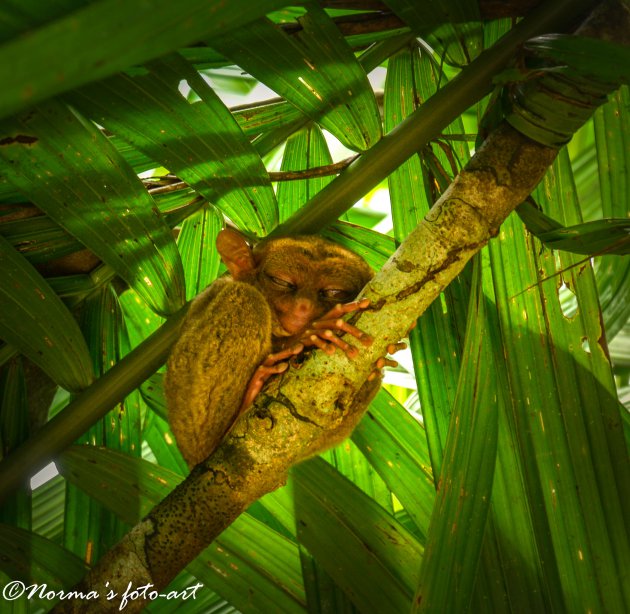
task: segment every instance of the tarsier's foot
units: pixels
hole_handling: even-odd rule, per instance
[[[385,366],[392,367],[398,367],[398,362],[392,359],[387,358],[387,356],[383,356],[377,360],[372,371],[368,377],[368,381],[371,381],[380,376],[382,370]],[[387,347],[387,354],[391,355],[399,351],[407,348],[407,344],[404,342],[399,342],[397,343],[389,344]],[[408,330],[407,335],[416,327],[416,322],[414,322]]]
[[[266,381],[273,375],[279,374],[283,372],[288,368],[289,364],[288,360],[304,351],[304,346],[300,343],[276,353],[270,354],[257,368],[247,386],[238,415],[242,414],[253,402],[260,392]]]
[[[374,365],[373,370],[368,377],[368,381],[371,381],[380,376],[381,372],[384,367],[398,367],[398,362],[385,356],[378,358]],[[401,342],[387,345],[387,354],[393,354],[398,351],[406,349],[407,343]]]

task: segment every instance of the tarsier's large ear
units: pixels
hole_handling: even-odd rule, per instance
[[[255,263],[251,249],[244,236],[237,231],[229,228],[220,231],[217,236],[216,243],[217,250],[233,278],[237,281],[255,270]]]

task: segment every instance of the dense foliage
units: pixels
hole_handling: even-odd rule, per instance
[[[362,254],[377,271],[419,222],[504,115],[528,136],[561,150],[540,186],[422,317],[410,335],[410,345],[350,439],[338,448],[294,468],[288,484],[253,505],[171,583],[172,599],[155,599],[149,610],[273,612],[461,612],[622,612],[630,609],[628,414],[621,403],[630,401],[630,264],[627,258],[630,196],[629,40],[542,35],[574,32],[590,2],[565,0],[530,12],[509,6],[514,14],[496,15],[490,3],[375,1],[309,3],[296,7],[272,0],[153,2],[111,0],[40,3],[10,2],[2,11],[0,70],[4,90],[0,100],[0,487],[0,577],[3,588],[14,580],[66,590],[188,473],[170,433],[162,393],[162,366],[185,304],[222,272],[213,241],[226,220],[254,239],[278,231],[319,231]],[[44,593],[13,601],[0,595],[3,611],[53,607]],[[30,491],[26,481],[52,459],[61,473]]]

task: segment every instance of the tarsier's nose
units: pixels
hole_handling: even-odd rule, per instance
[[[292,309],[280,317],[283,328],[290,334],[294,334],[303,330],[312,322],[315,316],[315,306],[310,299],[302,297],[295,299]]]

